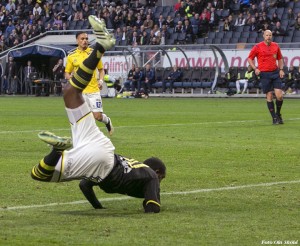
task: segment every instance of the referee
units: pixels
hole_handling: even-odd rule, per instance
[[[257,44],[252,48],[248,57],[248,61],[250,66],[254,69],[256,75],[260,76],[260,80],[262,87],[263,92],[266,94],[267,104],[268,108],[273,120],[273,124],[284,124],[281,114],[281,109],[283,102],[282,81],[280,80],[284,77],[284,73],[283,66],[284,66],[282,54],[280,48],[278,44],[272,41],[272,33],[270,30],[266,30],[263,35],[264,41]],[[276,97],[276,112],[273,100],[273,89]],[[256,68],[254,61],[255,58],[257,58],[258,65]]]

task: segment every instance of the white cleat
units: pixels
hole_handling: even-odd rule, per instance
[[[110,49],[114,46],[116,41],[114,37],[109,33],[104,22],[97,17],[93,15],[89,15],[88,20],[89,18],[89,23],[90,23],[93,29],[93,32],[96,36],[96,42],[100,44],[105,50],[109,50]]]

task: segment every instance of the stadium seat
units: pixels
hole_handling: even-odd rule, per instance
[[[176,41],[172,38],[168,38],[170,39],[166,39],[165,44],[168,45],[173,45],[175,42]]]
[[[226,31],[224,34],[223,38],[232,38],[233,34],[233,31]]]
[[[202,69],[201,67],[194,67],[192,68],[192,72],[191,81],[194,82],[200,82],[201,77],[201,73]]]
[[[288,30],[289,22],[289,20],[285,19],[286,20],[281,20],[281,26],[284,30]]]
[[[294,33],[293,37],[300,37],[300,30],[295,30]]]
[[[165,67],[163,72],[162,79],[163,80],[167,80],[167,79],[169,75],[172,70],[172,67]]]
[[[256,43],[256,37],[250,37],[247,39],[247,43],[253,44]]]
[[[276,9],[276,13],[279,19],[281,20],[282,19],[283,11],[284,13],[284,9],[285,8],[281,7]]]
[[[242,31],[241,37],[246,38],[250,37],[250,36],[253,34],[248,31],[244,31],[243,33]]]
[[[289,1],[287,4],[286,8],[292,8],[293,10],[294,6],[294,1]]]
[[[283,42],[283,36],[275,36],[274,38],[274,42],[281,43]]]
[[[184,67],[186,68],[182,68],[182,73],[183,73],[182,77],[182,81],[185,82],[191,82],[192,78],[193,70],[193,68],[189,67]]]
[[[236,3],[232,1],[230,5],[230,8],[231,10],[234,14],[238,14],[240,10],[240,4],[241,3],[237,2]]]
[[[172,7],[168,5],[167,6],[163,6],[163,12],[167,12],[168,13],[172,11]]]
[[[221,18],[223,19],[227,18],[230,14],[230,10],[228,9],[223,9],[221,13]]]
[[[154,14],[154,18],[156,19],[160,18],[158,17],[163,13],[159,12],[155,12]]]
[[[216,34],[216,38],[218,38],[222,39],[224,37],[225,33],[226,32],[220,31],[222,32],[217,32]]]
[[[78,20],[76,23],[76,29],[82,29],[84,22],[83,20]]]
[[[239,33],[243,32],[244,28],[244,26],[235,26],[234,30],[235,32],[239,32]]]
[[[212,39],[216,37],[216,32],[210,32],[212,31],[208,32],[207,38],[211,38]]]
[[[170,38],[172,38],[175,42],[178,38],[178,33],[173,32],[172,34],[171,32]]]
[[[230,44],[230,42],[231,38],[223,38],[222,41],[223,44]]]
[[[159,14],[163,12],[163,6],[156,6],[155,9],[154,13],[159,13]]]
[[[300,41],[300,37],[293,36],[295,37],[292,38],[292,42],[295,43],[299,43]]]
[[[202,82],[206,82],[211,80],[211,68],[209,67],[203,67],[201,73],[200,81]]]
[[[241,37],[241,33],[239,32],[234,31],[232,35],[232,38],[237,38]]]
[[[213,42],[213,38],[205,38],[205,44],[212,44]]]
[[[213,41],[214,44],[222,44],[222,39],[220,38],[215,38]]]
[[[199,44],[205,44],[205,38],[197,38],[196,43]]]
[[[245,32],[249,32],[250,30],[250,26],[246,25],[243,27],[243,31]]]
[[[161,82],[163,80],[164,76],[164,71],[165,71],[164,67],[156,67],[155,70],[155,81],[157,82]]]
[[[291,43],[292,39],[292,36],[287,36],[283,37],[283,43]]]
[[[177,14],[173,11],[169,12],[168,15],[172,17],[174,19],[176,15]]]
[[[230,39],[230,43],[234,44],[238,43],[238,40],[239,38],[234,37]]]
[[[55,1],[54,8],[55,12],[59,13],[59,11],[60,13],[63,7],[62,2],[58,1],[56,3]]]
[[[74,21],[70,21],[69,24],[68,28],[70,29],[68,30],[75,30],[76,24],[76,22]]]

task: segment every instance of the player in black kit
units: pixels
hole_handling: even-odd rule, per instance
[[[115,164],[113,169],[109,175],[100,183],[96,183],[86,179],[82,180],[79,186],[85,196],[95,209],[103,209],[102,205],[98,200],[93,190],[93,186],[98,186],[107,193],[113,193],[126,194],[126,195],[138,198],[144,198],[143,205],[145,212],[154,212],[156,213],[160,211],[160,182],[166,175],[166,168],[164,164],[160,159],[153,157],[146,160],[142,163],[135,160],[131,159],[115,154]]]

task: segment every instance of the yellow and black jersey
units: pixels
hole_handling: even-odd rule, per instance
[[[149,166],[133,159],[130,159],[119,155],[115,155],[115,166],[112,171],[99,185],[101,189],[108,193],[115,193],[126,194],[133,197],[154,199],[159,203],[159,197],[157,197],[159,192],[159,183],[157,175]],[[150,182],[152,187],[145,189],[145,185],[146,186],[150,185]],[[150,193],[146,194],[145,195],[145,191]],[[152,184],[153,179],[155,182]]]
[[[101,189],[107,193],[117,193],[139,198],[144,198],[143,205],[146,212],[158,212],[160,209],[160,185],[158,177],[154,170],[145,164],[138,161],[115,154],[115,164],[113,169],[109,175],[105,179],[99,183],[93,183],[92,181],[86,180],[81,180],[81,189],[84,194],[93,206],[95,208],[101,208],[102,206],[97,199],[93,191],[92,190],[92,186],[98,185]]]
[[[67,57],[67,61],[65,69],[65,73],[66,72],[71,74],[78,70],[80,64],[88,57],[93,50],[92,48],[88,47],[87,49],[83,50],[77,49],[69,54]],[[97,71],[95,70],[94,72],[91,80],[87,87],[83,90],[83,93],[89,93],[98,92],[99,90],[97,79]],[[101,60],[100,60],[97,66],[97,70],[103,69],[103,64]]]

